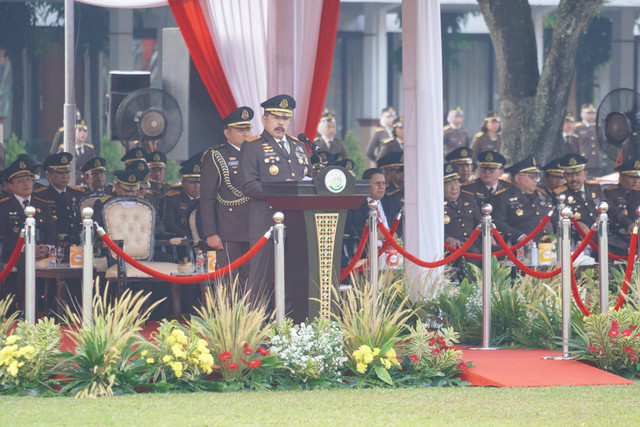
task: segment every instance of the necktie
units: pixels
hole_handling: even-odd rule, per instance
[[[490,187],[489,191],[491,195],[492,194],[493,194],[495,190],[494,187]]]
[[[24,208],[25,208],[29,205],[29,201],[28,199],[24,199],[22,203]]]
[[[278,141],[283,150],[284,150],[288,153],[286,154],[290,154],[290,150],[289,146],[286,142],[286,140],[281,140],[279,141]]]

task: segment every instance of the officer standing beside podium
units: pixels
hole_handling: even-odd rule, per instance
[[[289,95],[277,95],[260,104],[264,109],[262,120],[264,130],[262,134],[248,139],[242,146],[240,153],[240,169],[243,183],[242,192],[249,197],[249,235],[251,247],[255,244],[273,224],[272,216],[274,211],[263,198],[263,182],[302,181],[310,172],[310,164],[305,145],[294,137],[285,134],[291,123],[296,101]],[[249,297],[250,301],[263,301],[271,292],[274,272],[273,257],[273,245],[270,241],[252,258],[246,291],[250,291]],[[300,303],[292,300],[294,283],[286,283],[287,305]],[[286,308],[288,313],[292,307]]]

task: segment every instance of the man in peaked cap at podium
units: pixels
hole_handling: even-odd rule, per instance
[[[251,198],[249,202],[249,230],[250,244],[253,246],[273,224],[273,210],[263,198],[263,182],[300,181],[312,172],[305,145],[295,138],[287,134],[295,106],[295,101],[290,95],[277,95],[260,104],[265,110],[261,120],[264,127],[262,134],[249,139],[242,145],[240,156],[240,172],[243,179],[242,193]],[[270,285],[273,281],[273,245],[267,244],[252,258],[247,290],[250,290],[250,300],[263,301],[270,292]],[[295,289],[289,289],[296,284],[287,282],[287,304],[294,303],[295,297]],[[300,300],[295,304],[302,304]]]
[[[203,232],[209,247],[216,250],[216,262],[217,268],[225,266],[238,259],[249,250],[249,198],[242,193],[242,179],[239,158],[241,148],[246,139],[251,137],[251,123],[254,113],[252,109],[245,106],[233,111],[223,119],[225,142],[207,150],[201,158],[201,175],[202,181],[200,203],[200,209]],[[241,285],[245,287],[249,274],[250,260],[231,273],[234,277],[237,273]]]

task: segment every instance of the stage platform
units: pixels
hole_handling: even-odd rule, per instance
[[[634,382],[599,369],[586,363],[575,360],[544,360],[542,356],[561,356],[561,352],[554,352],[546,350],[505,349],[491,350],[473,350],[465,347],[461,347],[464,362],[474,362],[476,367],[468,369],[461,374],[461,378],[475,386],[512,387],[538,387],[592,385],[634,385]]]

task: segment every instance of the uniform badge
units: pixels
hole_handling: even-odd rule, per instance
[[[622,212],[623,215],[626,216],[628,215],[628,211],[627,209],[623,209]]]
[[[12,229],[13,233],[17,233],[20,232],[20,228],[18,227],[13,227]]]
[[[575,201],[574,200],[573,196],[569,196],[567,199],[567,201],[571,203],[571,202]]]
[[[279,172],[279,170],[278,166],[274,165],[271,165],[269,169],[270,174],[275,175],[277,175]]]
[[[463,206],[467,206],[471,203],[468,202],[464,202]]]
[[[596,199],[596,193],[594,192],[591,193],[591,198],[594,199]]]
[[[450,217],[447,215],[445,215],[444,218],[444,223],[445,225],[450,223]]]
[[[574,217],[578,222],[581,218],[581,216],[580,212],[575,212]]]
[[[518,216],[522,216],[523,214],[523,210],[521,209],[517,209],[515,212],[516,215]]]

